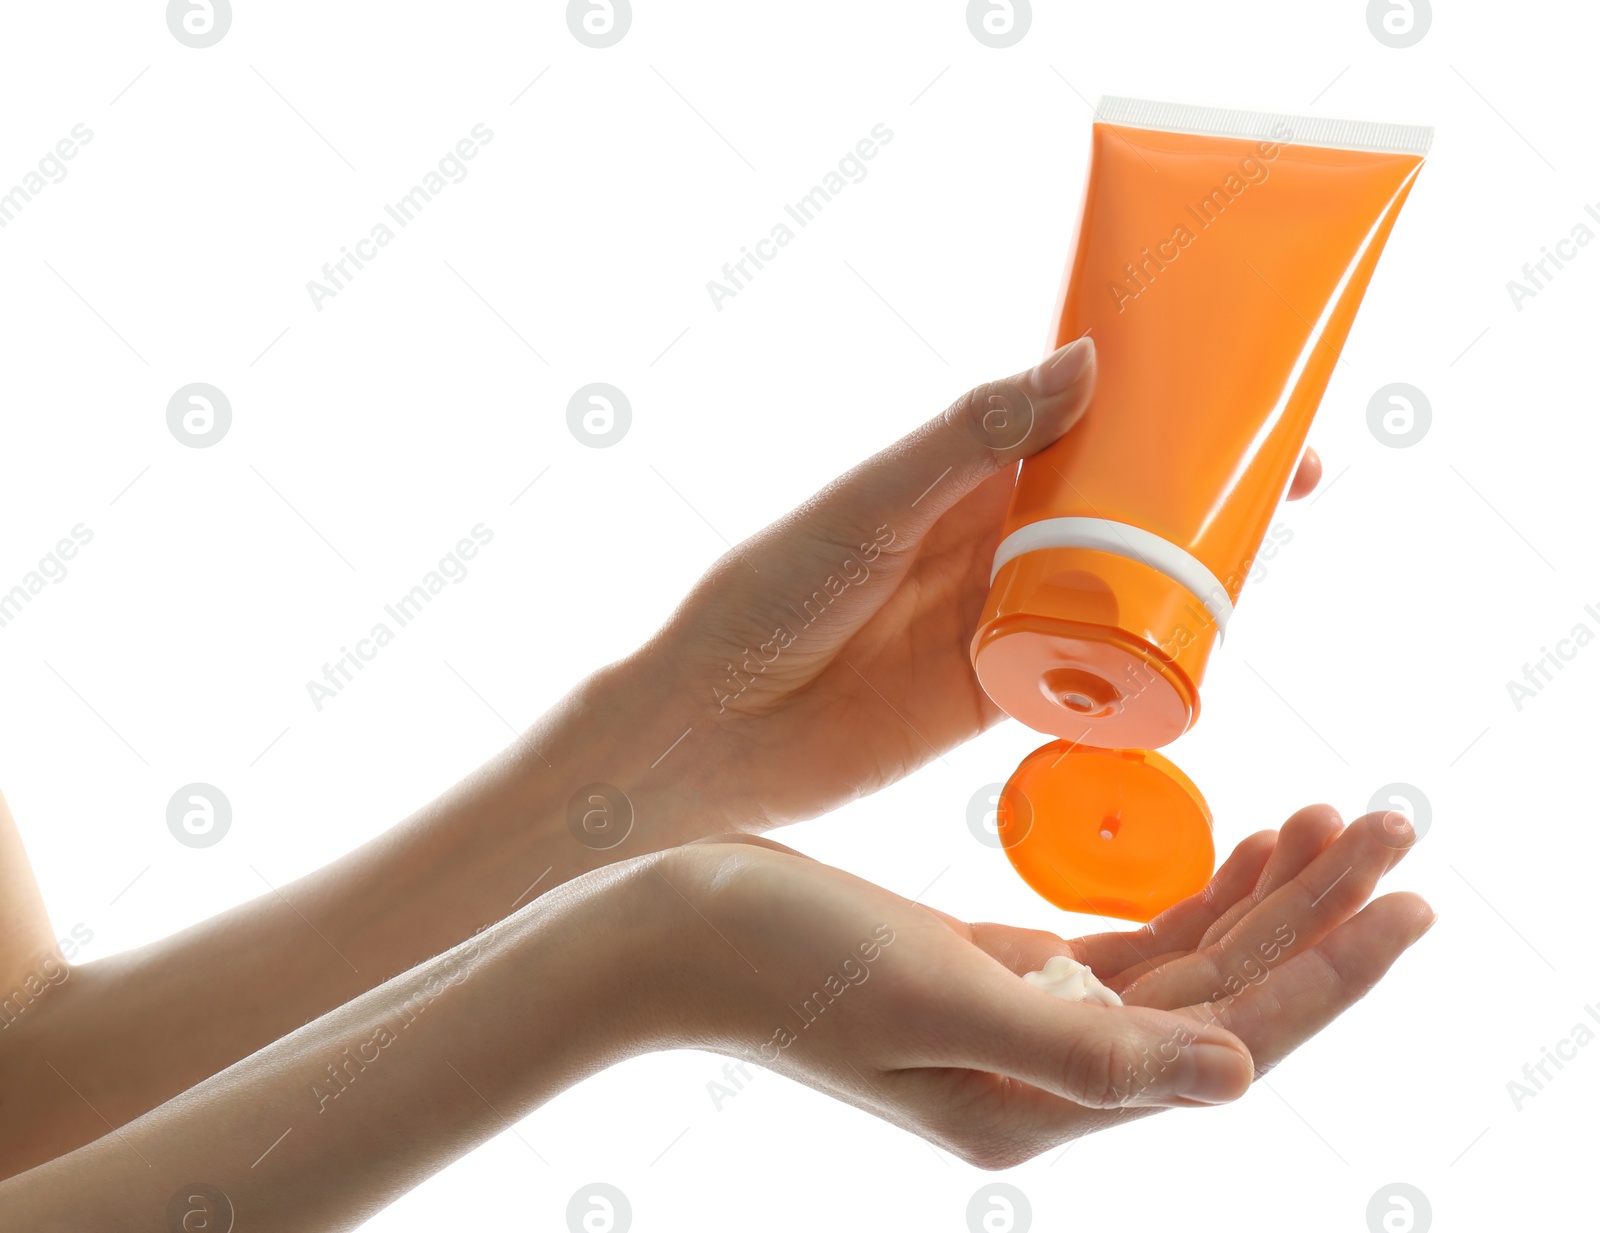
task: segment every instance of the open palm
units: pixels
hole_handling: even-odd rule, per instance
[[[1240,843],[1204,891],[1174,906],[1145,927],[1066,940],[1044,931],[960,921],[764,839],[722,837],[678,849],[669,867],[674,891],[665,901],[685,918],[675,962],[689,962],[702,979],[675,983],[693,1004],[674,1008],[671,1020],[698,1043],[759,1062],[922,1135],[982,1167],[1008,1168],[1067,1140],[1158,1109],[1230,1101],[1362,997],[1433,922],[1433,910],[1416,895],[1398,891],[1368,902],[1381,878],[1407,852],[1415,836],[1403,814],[1372,814],[1346,827],[1329,806],[1312,806]],[[1123,1007],[1063,1002],[1017,978],[1062,953],[1076,957],[1122,995]]]

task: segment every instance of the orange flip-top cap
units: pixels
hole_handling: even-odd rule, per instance
[[[1142,922],[1203,889],[1211,877],[1215,857],[1210,809],[1194,784],[1170,760],[1150,751],[1096,749],[1057,739],[1026,757],[1002,790],[997,809],[998,832],[1006,854],[1021,877],[1044,898],[1062,909]]]
[[[1156,748],[1187,731],[1199,714],[1199,684],[1219,632],[1215,619],[1193,593],[1164,573],[1140,561],[1095,549],[1072,547],[1031,550],[1006,562],[996,574],[971,651],[975,672],[989,697],[1011,716],[1041,732],[1100,747]]]

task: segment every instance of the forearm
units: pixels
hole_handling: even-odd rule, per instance
[[[696,797],[689,760],[652,764],[679,733],[676,715],[644,712],[627,667],[581,685],[512,746],[418,813],[356,850],[306,876],[154,944],[75,969],[66,983],[0,1033],[0,1096],[19,1116],[0,1121],[0,1177],[70,1150],[141,1114],[305,1023],[441,952],[552,889],[591,869],[698,837],[699,830],[679,804]],[[597,781],[615,785],[631,799],[633,816],[627,839],[610,848],[581,843],[568,824],[569,803],[580,789]],[[38,1063],[46,1055],[59,1077]]]
[[[646,955],[658,892],[647,881],[647,862],[630,862],[586,878],[297,1030],[109,1135],[0,1184],[0,1203],[9,1230],[165,1229],[169,1203],[201,1183],[226,1194],[240,1228],[325,1230],[351,1228],[463,1152],[499,1132],[572,1082],[652,1042],[643,1019],[618,1014],[613,989],[650,980]]]
[[[685,806],[696,794],[696,771],[687,756],[653,765],[682,729],[648,699],[639,679],[648,674],[637,659],[603,670],[575,689],[508,747],[418,812],[349,854],[255,902],[281,921],[281,949],[321,947],[329,971],[354,980],[363,989],[440,951],[570,879],[619,860],[675,846],[705,834],[705,823]],[[570,822],[574,801],[595,783],[615,787],[625,799],[610,833],[577,837]],[[280,910],[286,898],[297,911]]]

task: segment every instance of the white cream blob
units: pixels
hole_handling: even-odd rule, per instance
[[[1110,1006],[1119,1006],[1123,1004],[1119,996],[1099,981],[1090,968],[1066,956],[1054,956],[1047,961],[1041,970],[1024,974],[1022,979],[1057,998],[1077,1002],[1096,1002]]]

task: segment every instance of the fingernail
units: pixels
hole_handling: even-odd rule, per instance
[[[1249,1063],[1234,1049],[1219,1044],[1195,1043],[1185,1048],[1174,1090],[1179,1097],[1209,1104],[1219,1104],[1237,1099],[1248,1087],[1251,1076]]]
[[[1084,336],[1063,346],[1039,363],[1033,371],[1032,383],[1039,396],[1048,397],[1063,392],[1081,376],[1094,356],[1094,345],[1091,338]]]
[[[1379,813],[1366,815],[1366,822],[1373,837],[1384,846],[1402,851],[1410,847],[1417,839],[1415,827],[1411,820],[1403,811],[1389,810]]]

